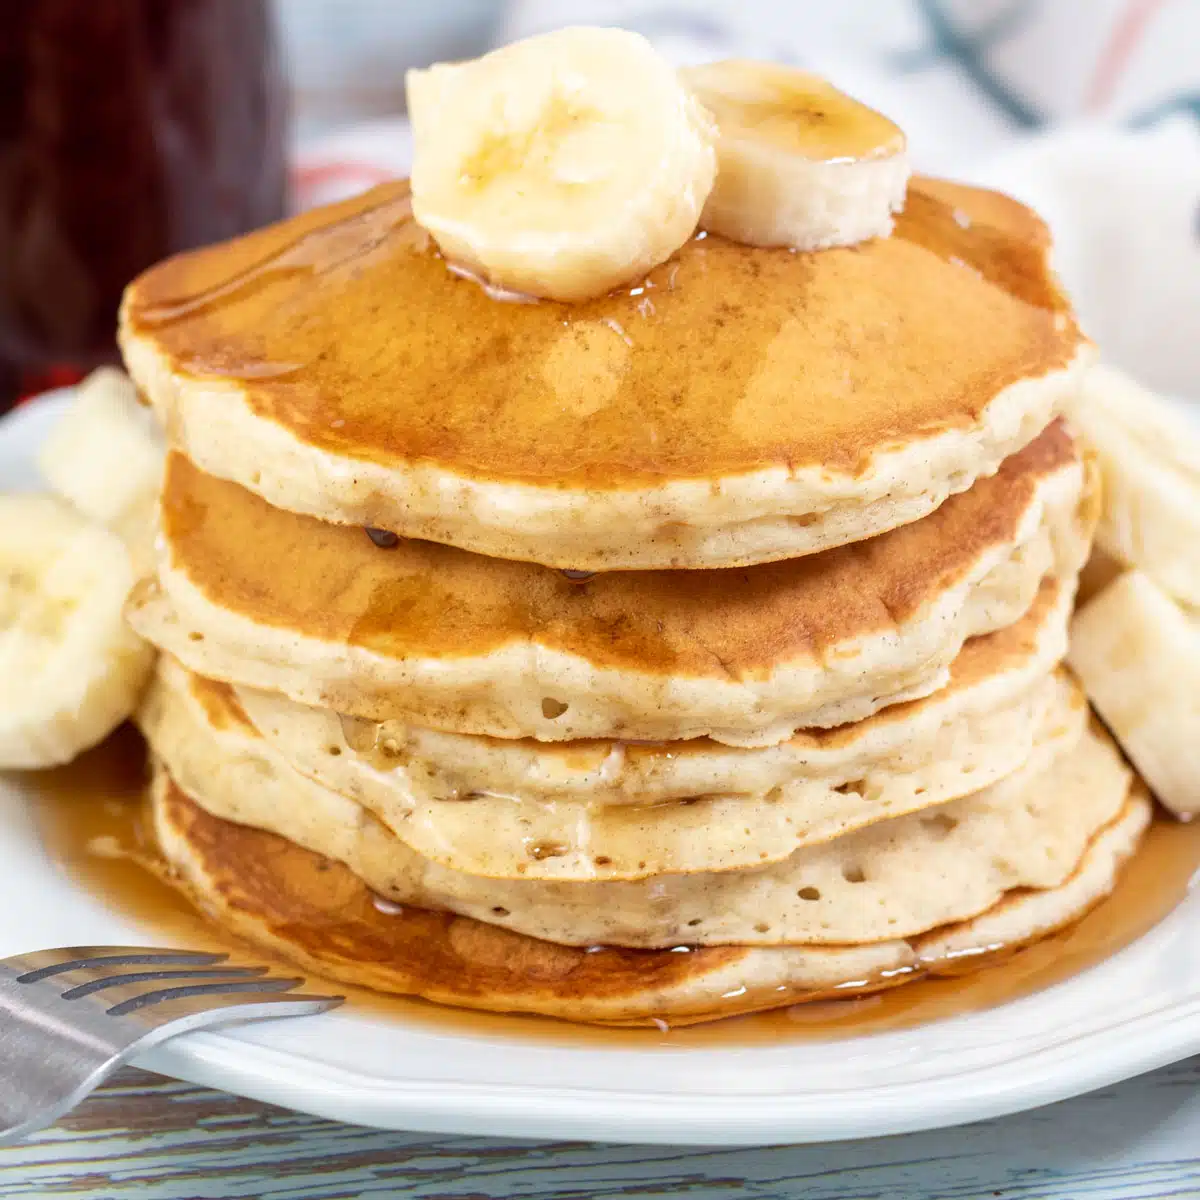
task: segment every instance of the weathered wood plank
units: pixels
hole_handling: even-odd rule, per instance
[[[124,1073],[62,1123],[21,1146],[0,1150],[0,1198],[63,1197],[90,1200],[136,1195],[141,1200],[236,1200],[343,1200],[402,1196],[422,1200],[576,1200],[585,1197],[714,1200],[802,1197],[806,1200],[970,1200],[982,1196],[1011,1200],[1176,1200],[1200,1197],[1200,1058],[1123,1085],[1022,1116],[941,1132],[823,1146],[745,1150],[607,1146],[394,1134],[339,1125],[132,1071]]]

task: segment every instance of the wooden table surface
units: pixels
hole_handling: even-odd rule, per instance
[[[424,1200],[581,1200],[592,1197],[760,1200],[1156,1200],[1200,1198],[1200,1057],[1098,1093],[1020,1116],[941,1132],[819,1146],[740,1150],[618,1146],[396,1134],[338,1125],[134,1071],[125,1072],[61,1124],[22,1145],[0,1150],[0,1198],[68,1196],[85,1200],[135,1196],[140,1200],[348,1200],[355,1197],[412,1197]]]

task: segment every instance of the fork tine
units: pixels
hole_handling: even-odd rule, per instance
[[[235,994],[272,993],[290,991],[304,984],[304,979],[300,977],[285,978],[265,978],[243,979],[182,985],[145,991],[138,988],[134,994],[111,1005],[106,1011],[109,1017],[120,1017],[145,1008],[166,1002],[195,997],[205,999],[210,1007],[218,1002],[221,996]],[[122,989],[116,989],[118,996]]]
[[[58,977],[58,984],[69,989],[61,993],[62,1000],[73,1000],[82,998],[103,990],[129,985],[177,980],[231,980],[257,978],[267,974],[269,968],[264,966],[248,967],[215,966],[211,967],[179,968],[116,974],[85,972],[89,977],[76,984],[74,979],[78,973],[73,972],[67,977]]]
[[[128,965],[212,965],[226,961],[230,955],[226,953],[206,953],[164,948],[94,947],[67,947],[31,953],[0,961],[0,965],[18,973],[16,982],[31,983],[66,972],[87,968]]]
[[[156,1042],[161,1035],[173,1036],[180,1032],[240,1021],[315,1014],[337,1007],[344,1002],[345,997],[260,989],[251,991],[181,995],[135,1010],[122,1019],[143,1021],[152,1042],[139,1041],[137,1050]]]

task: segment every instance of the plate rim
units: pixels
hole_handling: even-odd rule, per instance
[[[603,1141],[633,1144],[752,1146],[830,1142],[919,1132],[963,1125],[1031,1110],[1112,1085],[1200,1053],[1200,995],[1185,1003],[1168,1004],[1139,1020],[1093,1030],[1087,1036],[965,1073],[845,1093],[767,1094],[689,1093],[642,1089],[621,1091],[519,1084],[471,1084],[426,1080],[366,1082],[361,1074],[345,1072],[353,1081],[353,1091],[327,1067],[318,1070],[306,1059],[308,1075],[288,1068],[293,1056],[273,1047],[254,1046],[257,1070],[248,1062],[245,1041],[224,1034],[204,1034],[163,1046],[136,1062],[146,1069],[333,1120],[376,1128],[425,1133]],[[1034,1070],[1043,1059],[1064,1058],[1087,1066],[1077,1072]],[[974,1090],[965,1093],[950,1085],[973,1080]],[[1155,1038],[1177,1029],[1181,1036]],[[702,1055],[708,1052],[700,1048],[681,1052]],[[1098,1042],[1107,1053],[1092,1054]]]

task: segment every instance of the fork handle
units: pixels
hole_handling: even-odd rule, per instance
[[[64,1024],[44,1014],[23,1013],[21,1022],[6,1016],[4,1005],[0,1003],[0,1115],[0,1146],[47,1126],[75,1107],[121,1065],[161,1042],[187,1032],[235,1023],[316,1014],[341,1004],[341,997],[261,992],[242,997],[224,997],[217,1008],[211,995],[189,996],[142,1010],[156,1022],[120,1044],[106,1039],[101,1028]]]
[[[128,1052],[109,1042],[96,1032],[69,1027],[47,1019],[44,1036],[30,1036],[42,1032],[27,1020],[15,1021],[0,1006],[0,1073],[5,1085],[0,1091],[0,1145],[50,1124],[81,1101],[126,1060]]]

